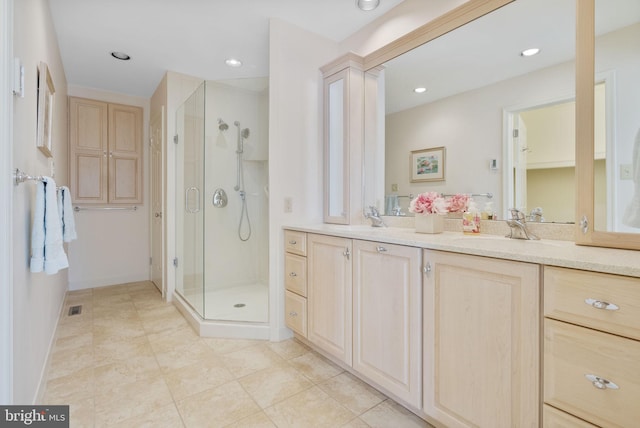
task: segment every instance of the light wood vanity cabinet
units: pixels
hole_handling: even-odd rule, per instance
[[[545,420],[552,407],[599,426],[624,427],[638,426],[640,419],[640,342],[639,330],[640,316],[640,279],[606,274],[594,273],[555,267],[545,267],[544,340],[544,384]]]
[[[540,295],[540,265],[466,255],[425,250],[423,263],[425,268],[424,297],[424,349],[423,353],[424,395],[423,411],[429,416],[449,427],[538,427],[540,407],[539,393],[540,371],[539,357]]]
[[[307,270],[306,249],[306,234],[287,230],[285,234],[285,324],[295,332],[303,337],[307,338]]]
[[[350,367],[352,363],[352,265],[351,261],[352,243],[350,239],[322,235],[311,234],[307,235],[308,254],[308,340],[324,351]]]
[[[143,203],[142,194],[142,131],[143,111],[140,107],[108,103],[100,101],[73,97],[69,97],[69,151],[70,187],[73,202],[85,204],[139,204]]]
[[[307,234],[307,275],[308,341],[330,356],[351,367],[358,373],[416,409],[420,409],[422,384],[421,367],[421,324],[422,320],[421,297],[421,250],[417,248],[313,234]],[[292,292],[287,284],[287,297]]]
[[[422,347],[421,329],[422,313],[421,249],[412,247],[356,240],[353,243],[353,321],[354,325],[353,346],[353,368],[374,382],[417,409],[421,407],[422,375],[422,367],[421,363]]]

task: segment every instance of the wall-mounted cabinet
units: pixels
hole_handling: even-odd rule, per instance
[[[70,187],[73,202],[85,204],[142,204],[142,129],[143,111],[140,107],[115,104],[94,100],[69,97],[69,149]]]
[[[363,209],[362,194],[362,169],[364,93],[364,77],[361,58],[353,54],[348,54],[325,66],[321,69],[324,79],[324,219],[325,223],[351,224],[362,218]]]

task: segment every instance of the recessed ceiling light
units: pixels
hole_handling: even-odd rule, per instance
[[[126,61],[131,59],[131,58],[128,54],[121,52],[113,51],[112,53],[111,51],[111,56],[119,60],[121,60]]]
[[[377,8],[380,2],[380,0],[356,0],[356,3],[359,8],[364,11],[369,11],[373,10]]]
[[[426,92],[427,89],[424,87],[418,87],[413,90],[414,92],[419,94],[422,93]]]
[[[541,49],[537,48],[529,48],[531,49],[527,49],[521,52],[521,56],[527,57],[535,55],[539,53]]]
[[[238,67],[242,66],[242,62],[240,60],[233,58],[228,58],[230,59],[226,59],[225,62],[228,66],[233,67]]]

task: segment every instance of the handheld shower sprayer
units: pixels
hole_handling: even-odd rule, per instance
[[[249,218],[247,207],[246,194],[244,187],[243,156],[243,145],[244,139],[248,138],[250,133],[249,128],[242,129],[239,121],[235,121],[234,124],[238,129],[237,138],[237,147],[236,151],[237,163],[237,183],[234,187],[235,191],[239,192],[242,206],[241,211],[240,220],[238,228],[238,234],[241,241],[247,241],[251,235],[251,224]],[[242,228],[245,217],[248,230],[246,236],[243,235]]]

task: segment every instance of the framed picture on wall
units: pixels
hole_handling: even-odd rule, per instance
[[[48,157],[52,157],[52,142],[53,102],[53,98],[55,90],[53,83],[47,64],[40,61],[38,68],[38,88],[37,92],[38,96],[37,105],[37,139],[36,143],[38,148]]]
[[[418,182],[441,181],[445,181],[445,147],[437,147],[411,151],[410,156],[410,164],[411,182],[414,183]]]

